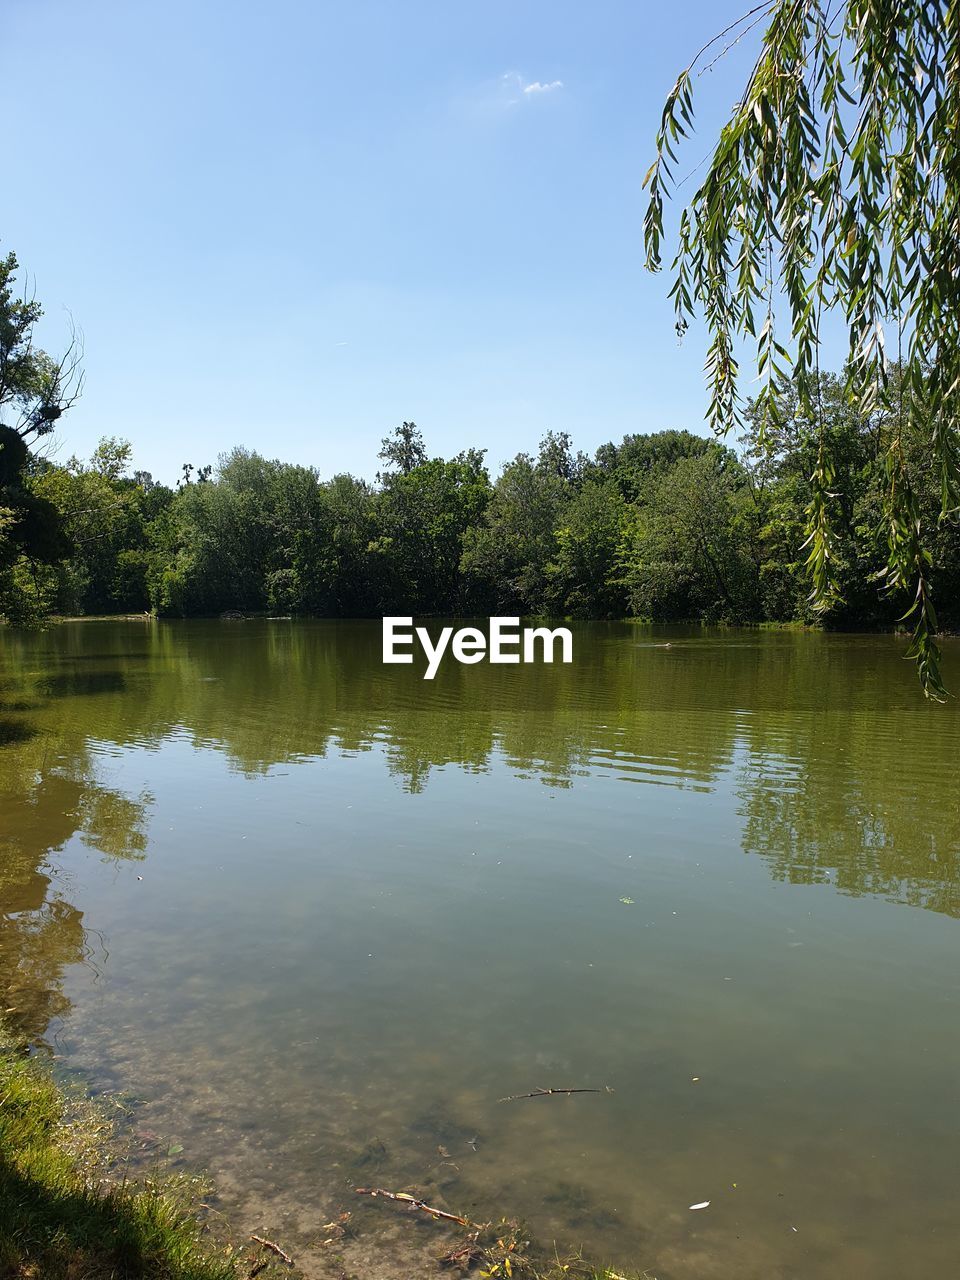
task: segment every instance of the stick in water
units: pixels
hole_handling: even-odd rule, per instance
[[[552,1088],[537,1088],[533,1092],[517,1095],[511,1095],[498,1100],[502,1102],[559,1094],[566,1095],[586,1093],[592,1093],[613,1092],[609,1089],[589,1088]]]
[[[251,1235],[251,1239],[274,1253],[281,1258],[281,1260],[290,1265],[293,1265],[293,1258],[283,1250],[280,1246],[275,1243],[257,1235]]]
[[[430,1206],[408,1193],[396,1193],[380,1188],[373,1188],[357,1187],[354,1192],[375,1197],[382,1196],[391,1200],[408,1204],[411,1209],[423,1211],[439,1219],[451,1221],[463,1226],[473,1227],[477,1225],[465,1218]]]

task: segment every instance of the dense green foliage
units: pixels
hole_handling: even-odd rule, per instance
[[[450,460],[429,457],[415,424],[405,423],[383,443],[383,469],[372,484],[345,474],[324,481],[314,468],[285,464],[238,448],[172,490],[133,470],[129,444],[105,439],[88,463],[31,461],[28,492],[55,509],[73,552],[57,564],[19,564],[20,613],[39,603],[65,614],[155,611],[170,616],[210,615],[230,610],[339,616],[519,613],[601,618],[631,615],[658,621],[813,622],[804,540],[817,446],[793,386],[780,383],[777,427],[762,423],[763,405],[749,406],[740,454],[710,439],[677,430],[634,436],[601,447],[592,458],[574,451],[568,435],[548,434],[535,456],[521,452],[492,480],[480,452],[472,449]],[[848,405],[841,378],[823,375],[819,392],[843,501],[836,520],[834,566],[843,590],[828,618],[839,627],[893,625],[905,609],[904,596],[877,590],[885,566],[884,465],[876,415],[861,420]],[[942,595],[944,623],[960,625],[960,524],[952,516],[937,523],[930,578]],[[932,520],[939,506],[939,476],[922,440],[904,433],[904,453],[918,501]]]
[[[765,25],[760,50],[696,190],[680,218],[672,295],[680,334],[701,314],[709,332],[706,369],[710,393],[708,419],[720,434],[736,431],[745,419],[737,372],[743,342],[755,342],[762,430],[778,430],[786,375],[810,432],[808,499],[803,518],[815,607],[828,611],[842,598],[849,569],[847,528],[860,494],[845,487],[844,458],[833,451],[833,433],[819,396],[821,321],[827,313],[841,317],[850,339],[843,390],[858,416],[875,421],[877,470],[871,484],[884,530],[882,580],[905,599],[913,631],[912,648],[926,692],[941,695],[932,588],[943,523],[960,501],[960,18],[952,0],[765,0],[701,48],[668,95],[647,182],[650,194],[645,226],[648,267],[660,269],[665,197],[673,189],[679,145],[693,130],[693,84],[754,27]],[[910,450],[924,450],[937,480],[937,502],[916,481]]]
[[[27,444],[49,433],[79,393],[81,378],[77,343],[73,341],[62,359],[57,361],[35,346],[32,332],[43,311],[34,299],[16,296],[14,285],[18,262],[12,253],[0,259],[0,611],[16,622],[30,621],[39,607],[42,613],[42,593],[35,579],[32,590],[17,589],[17,573],[32,572],[36,566],[56,564],[69,549],[56,507],[35,490],[28,481],[32,458]]]

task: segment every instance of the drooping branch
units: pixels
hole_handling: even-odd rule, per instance
[[[721,132],[700,186],[680,215],[671,291],[679,334],[701,315],[709,333],[705,364],[709,393],[707,420],[720,435],[743,426],[745,407],[739,384],[744,344],[755,343],[761,422],[777,425],[779,387],[789,378],[817,444],[808,511],[808,558],[814,604],[826,611],[842,597],[836,559],[837,471],[818,406],[821,317],[829,311],[841,315],[849,337],[844,390],[858,414],[879,423],[878,445],[891,479],[885,494],[888,558],[883,586],[906,594],[913,635],[910,649],[928,695],[943,696],[929,573],[932,532],[916,505],[908,470],[902,464],[900,410],[892,395],[886,331],[897,327],[900,383],[908,388],[909,430],[922,438],[940,481],[942,519],[960,499],[960,12],[949,0],[776,0],[752,9],[706,44],[680,75],[666,100],[652,164],[644,180],[650,194],[644,222],[647,267],[661,269],[665,200],[675,188],[674,170],[680,146],[693,128],[693,82],[707,54],[730,36],[711,66],[759,20],[767,23],[747,84]]]

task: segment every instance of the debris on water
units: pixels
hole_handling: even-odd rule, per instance
[[[293,1265],[293,1258],[278,1245],[271,1241],[257,1235],[251,1235],[250,1239],[265,1248],[276,1254],[284,1262],[289,1265]]]
[[[477,1228],[477,1224],[471,1222],[466,1218],[428,1205],[413,1195],[403,1192],[394,1192],[381,1188],[375,1188],[358,1187],[354,1189],[357,1194],[369,1196],[373,1198],[384,1197],[393,1201],[407,1204],[411,1210],[420,1210],[437,1219],[454,1222],[460,1225]]]
[[[483,1251],[478,1247],[477,1242],[479,1231],[468,1234],[465,1243],[446,1254],[439,1259],[441,1265],[453,1266],[458,1268],[462,1271],[469,1271],[474,1263],[481,1261],[483,1257]]]
[[[700,1202],[690,1205],[689,1208],[692,1211],[705,1209],[712,1203],[708,1200],[706,1201]]]
[[[620,903],[627,905],[633,905],[634,901],[631,897],[625,896],[619,899]]]
[[[539,1087],[532,1092],[518,1095],[510,1095],[499,1099],[500,1102],[555,1095],[566,1095],[586,1093],[598,1094],[604,1092],[614,1092],[608,1086],[603,1089],[597,1088],[561,1088],[555,1087],[543,1088]]]
[[[328,1235],[320,1242],[323,1247],[341,1242],[349,1234],[351,1229],[347,1225],[352,1215],[349,1211],[342,1211],[336,1220],[323,1224],[319,1229]]]

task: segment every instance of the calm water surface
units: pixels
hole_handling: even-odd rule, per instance
[[[0,634],[0,985],[16,1019],[98,1090],[125,1094],[143,1156],[209,1168],[241,1228],[279,1236],[314,1275],[338,1274],[321,1226],[347,1207],[360,1235],[340,1251],[358,1276],[434,1274],[443,1228],[352,1195],[357,1184],[404,1188],[477,1219],[523,1215],[536,1235],[666,1280],[938,1277],[957,1273],[960,1249],[956,1191],[960,1154],[960,708],[925,705],[892,638],[693,631],[670,633],[617,624],[577,627],[572,667],[445,667],[431,685],[415,669],[380,665],[379,624],[89,622],[37,635]],[[499,1102],[503,1096],[561,1085],[604,1093]],[[960,686],[957,645],[947,648],[947,678]]]

